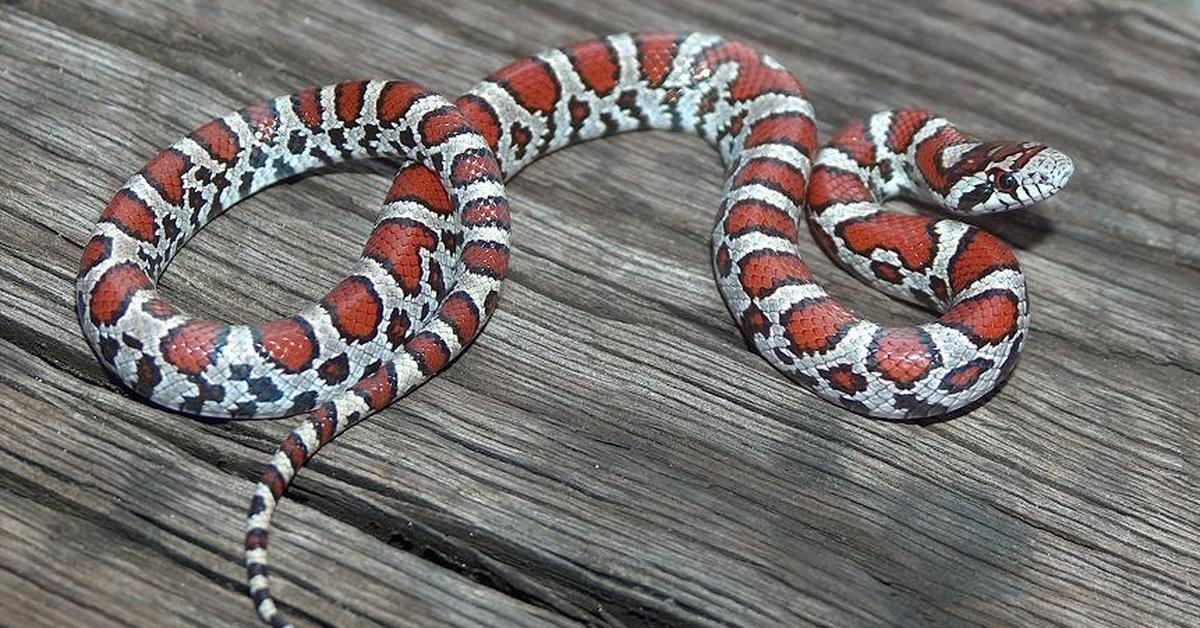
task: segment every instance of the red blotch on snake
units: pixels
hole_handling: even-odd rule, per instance
[[[227,333],[227,325],[205,320],[190,320],[175,328],[163,339],[161,347],[163,358],[181,372],[192,375],[198,375],[212,365],[218,343]]]
[[[393,311],[387,327],[385,331],[390,346],[393,349],[399,348],[407,338],[410,327],[410,321],[407,314],[401,310],[398,309]]]
[[[159,191],[165,201],[177,205],[181,203],[183,196],[183,185],[182,176],[189,166],[189,161],[185,155],[172,147],[157,154],[146,166],[141,173],[153,187]]]
[[[753,148],[761,145],[775,143],[797,146],[807,157],[816,152],[817,142],[817,136],[815,126],[810,118],[799,113],[785,112],[760,120],[754,124],[745,142],[745,149]]]
[[[948,268],[951,287],[956,295],[974,282],[992,272],[1001,269],[1018,269],[1018,262],[1010,249],[995,236],[973,228],[964,238],[956,255],[951,260]]]
[[[940,317],[939,322],[958,329],[969,336],[976,344],[995,344],[1017,332],[1019,310],[1015,295],[1006,290],[989,290],[965,300],[957,304]]]
[[[362,254],[380,263],[391,275],[406,296],[414,296],[420,292],[423,275],[422,260],[422,251],[431,252],[437,248],[437,234],[422,223],[406,219],[390,219],[380,223],[372,232]]]
[[[90,270],[110,256],[112,243],[110,238],[99,234],[92,237],[84,248],[81,260],[80,271],[81,275]]]
[[[534,58],[524,58],[509,65],[500,73],[494,75],[488,78],[499,84],[509,92],[520,106],[530,111],[549,115],[560,98],[560,89],[553,72],[543,60]]]
[[[452,327],[460,343],[464,343],[473,338],[477,331],[481,321],[478,309],[469,297],[461,293],[454,293],[439,308],[438,317]]]
[[[367,342],[374,337],[382,319],[382,302],[368,279],[358,276],[351,276],[341,281],[320,303],[329,314],[335,327],[343,338],[351,342]]]
[[[356,123],[362,110],[364,94],[366,85],[366,81],[354,81],[340,84],[335,87],[334,105],[337,118],[347,125],[352,125]]]
[[[616,85],[619,77],[619,67],[616,62],[613,53],[603,40],[593,39],[566,47],[565,51],[571,59],[574,67],[586,87],[601,96],[608,95]]]
[[[288,436],[280,446],[279,451],[286,455],[293,469],[298,469],[303,466],[308,457],[308,451],[303,442],[294,432]]]
[[[323,445],[329,442],[335,434],[336,430],[336,406],[332,403],[328,402],[323,404],[313,411],[311,415],[312,424],[318,437],[318,442]]]
[[[499,226],[507,229],[511,224],[509,204],[501,198],[488,198],[471,203],[465,210],[462,220],[465,227],[475,227],[489,225]]]
[[[451,201],[439,176],[426,166],[415,162],[404,165],[396,174],[385,198],[385,202],[390,203],[400,200],[414,200],[421,203],[435,213],[445,216],[449,216],[453,208]]]
[[[401,120],[416,101],[430,93],[418,86],[407,82],[389,82],[382,88],[376,107],[376,116],[382,123],[393,124]]]
[[[887,133],[886,144],[893,153],[903,154],[908,150],[916,132],[933,116],[929,112],[921,110],[903,110],[895,112]]]
[[[798,237],[796,221],[784,211],[768,203],[753,199],[749,199],[737,202],[730,211],[726,224],[726,232],[735,237],[755,231],[795,241]]]
[[[973,386],[986,371],[993,366],[993,361],[982,358],[978,358],[953,370],[944,377],[939,387],[950,392],[959,392]]]
[[[89,305],[91,323],[97,326],[106,326],[115,324],[125,312],[137,291],[153,288],[153,284],[150,279],[140,267],[132,263],[120,263],[106,270],[92,289]]]
[[[470,242],[464,249],[462,255],[462,262],[469,271],[494,277],[502,278],[505,274],[509,257],[507,249],[478,242]]]
[[[387,406],[392,400],[396,394],[395,375],[390,365],[382,365],[366,376],[353,386],[353,390],[362,396],[372,410],[378,410]]]
[[[832,387],[841,392],[852,395],[866,390],[867,385],[866,378],[860,374],[855,372],[850,365],[842,365],[833,368],[823,373],[825,379],[829,382]]]
[[[860,202],[872,200],[872,196],[857,174],[833,169],[818,165],[812,169],[810,184],[807,193],[807,202],[811,210],[818,214],[832,204]]]
[[[928,217],[882,212],[863,219],[849,221],[839,226],[838,232],[848,248],[859,255],[870,258],[872,252],[878,249],[896,252],[905,268],[917,270],[927,267],[934,259],[936,242],[930,232],[936,220]]]
[[[884,328],[877,336],[872,344],[872,350],[868,358],[868,367],[902,388],[909,387],[915,382],[925,376],[939,362],[935,349],[917,328],[903,328]]]
[[[784,194],[794,203],[798,205],[804,203],[806,182],[804,173],[797,167],[778,159],[763,157],[759,157],[744,163],[736,172],[733,183],[736,188],[753,183],[757,183],[776,190]]]
[[[705,62],[714,68],[725,62],[732,61],[738,63],[742,67],[756,67],[756,72],[740,72],[730,89],[730,97],[739,101],[748,100],[769,92],[776,92],[792,94],[804,94],[803,86],[785,69],[771,67],[763,63],[763,59],[755,49],[741,42],[725,42],[707,51],[704,56]]]
[[[832,349],[848,326],[858,321],[857,316],[849,309],[827,298],[819,298],[801,302],[780,316],[780,323],[784,326],[785,334],[795,352],[803,354],[821,353]]]
[[[447,108],[430,112],[423,117],[418,126],[423,143],[428,146],[435,146],[444,142],[447,138],[460,133],[469,132],[471,128],[467,121],[454,109]]]
[[[420,332],[405,344],[405,351],[419,363],[422,372],[426,375],[431,375],[441,370],[448,362],[451,356],[449,350],[438,336],[431,332]]]
[[[116,194],[110,203],[101,214],[99,220],[103,222],[108,222],[118,227],[121,231],[138,240],[152,244],[156,243],[158,238],[156,218],[153,212],[146,203],[136,196],[132,191],[122,190]]]
[[[194,139],[203,146],[217,160],[228,163],[234,161],[238,155],[240,148],[238,137],[221,118],[209,122],[196,129],[192,134]]]
[[[813,278],[810,270],[799,257],[793,254],[764,249],[747,254],[738,262],[739,278],[745,292],[755,298],[766,297],[782,286],[812,283]]]
[[[830,141],[830,145],[836,147],[852,157],[858,165],[865,168],[873,165],[876,159],[875,144],[866,138],[866,128],[864,122],[860,121],[845,128],[835,135]]]
[[[295,373],[309,368],[319,352],[319,348],[311,329],[303,319],[290,318],[271,321],[262,324],[253,330],[255,340],[259,347],[274,363],[287,372]]]
[[[310,89],[298,93],[292,97],[293,106],[300,119],[305,125],[311,129],[316,129],[320,127],[322,120],[322,110],[320,102],[320,92],[316,89]]]
[[[498,117],[488,102],[476,95],[469,94],[461,97],[456,101],[456,105],[464,115],[486,140],[490,148],[495,152],[499,147],[499,139],[502,133]]]
[[[636,44],[641,75],[649,86],[654,87],[660,86],[668,75],[678,44],[678,34],[671,32],[659,32],[655,33],[642,33],[636,37]]]
[[[495,159],[491,155],[476,153],[466,153],[456,157],[451,169],[451,183],[456,186],[462,186],[480,180],[486,180],[499,181],[502,177],[497,167]]]

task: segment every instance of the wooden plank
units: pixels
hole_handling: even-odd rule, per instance
[[[239,529],[252,478],[292,421],[204,423],[150,408],[110,382],[83,342],[73,317],[72,277],[91,225],[110,194],[156,150],[199,123],[235,107],[306,86],[365,76],[408,76],[453,95],[515,56],[595,34],[658,26],[720,32],[753,42],[792,69],[809,87],[824,135],[853,118],[890,106],[926,105],[980,133],[1042,138],[1077,158],[1078,171],[1066,193],[1037,211],[980,223],[1014,243],[1029,278],[1034,311],[1032,338],[1011,381],[991,401],[955,420],[918,425],[867,421],[811,398],[744,348],[713,286],[707,244],[721,175],[714,155],[699,140],[657,133],[614,138],[550,156],[514,180],[514,258],[502,306],[479,343],[446,373],[324,450],[290,490],[272,542],[275,590],[301,623],[432,625],[663,624],[1186,624],[1200,613],[1199,525],[1200,267],[1200,28],[1194,18],[1113,0],[1070,3],[952,1],[899,10],[892,3],[606,2],[482,6],[427,0],[392,7],[370,2],[206,5],[13,3],[0,8],[0,374],[0,578],[4,619],[21,625],[244,624],[252,615],[241,585]],[[232,211],[195,239],[164,278],[165,292],[194,313],[236,321],[284,315],[319,297],[352,262],[387,183],[388,164],[355,164],[269,191]],[[926,316],[863,289],[802,243],[829,290],[869,316],[906,323]]]

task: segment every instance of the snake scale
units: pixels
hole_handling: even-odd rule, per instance
[[[1074,171],[1069,157],[1040,143],[979,141],[925,110],[879,112],[840,131],[818,152],[813,110],[800,83],[774,60],[745,44],[699,33],[648,32],[616,34],[538,53],[501,68],[453,104],[409,81],[355,81],[302,91],[210,121],[155,157],[115,194],[85,247],[76,287],[77,313],[86,339],[109,371],[134,393],[166,408],[203,416],[261,418],[307,413],[266,465],[250,506],[245,543],[250,595],[262,620],[277,626],[288,624],[269,593],[266,554],[269,519],[292,477],[322,445],[440,371],[475,338],[496,306],[509,255],[510,217],[504,182],[544,154],[587,140],[638,129],[676,130],[699,135],[717,150],[725,169],[719,218],[712,237],[712,259],[721,294],[744,337],[767,361],[808,390],[857,413],[891,420],[936,416],[962,408],[993,390],[1012,369],[1029,326],[1025,279],[1012,252],[998,238],[959,221],[884,211],[881,202],[901,195],[936,205],[949,214],[975,215],[1026,207],[1060,191]],[[295,316],[254,325],[233,325],[190,317],[157,294],[156,281],[186,240],[236,202],[280,180],[332,163],[370,156],[404,159],[357,265],[322,300]],[[886,327],[860,317],[825,293],[801,258],[796,244],[803,222],[837,264],[886,294],[932,309],[940,318],[917,327]]]

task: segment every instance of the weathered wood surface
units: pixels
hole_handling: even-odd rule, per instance
[[[926,105],[983,134],[1042,138],[1077,158],[1078,171],[1067,192],[1035,212],[985,222],[1017,247],[1032,284],[1033,332],[1015,377],[989,403],[953,420],[924,425],[879,423],[851,415],[798,390],[743,346],[716,292],[707,255],[719,178],[716,157],[697,139],[647,133],[598,142],[547,158],[514,181],[514,258],[504,303],[480,341],[448,372],[323,450],[290,490],[272,542],[276,592],[300,623],[469,625],[664,624],[1187,624],[1200,614],[1198,457],[1200,453],[1200,27],[1191,15],[1102,0],[1068,2],[950,0],[902,9],[894,2],[717,3],[529,2],[511,8],[428,0],[401,7],[361,0],[344,3],[174,3],[8,2],[0,11],[0,588],[0,623],[16,625],[247,624],[252,611],[242,589],[241,524],[253,477],[293,421],[206,423],[152,409],[109,381],[80,336],[72,312],[72,280],[88,231],[112,192],[152,154],[197,124],[241,105],[300,88],[352,78],[410,76],[452,96],[515,56],[595,34],[654,26],[717,31],[754,42],[801,76],[810,89],[824,134],[853,118],[887,106]],[[388,164],[356,164],[269,191],[239,207],[194,240],[164,279],[167,293],[195,313],[236,321],[284,315],[319,297],[352,262],[387,183]],[[915,322],[925,316],[856,285],[803,243],[830,290],[868,315]]]

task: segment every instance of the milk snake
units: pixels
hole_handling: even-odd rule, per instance
[[[250,589],[260,618],[275,625],[287,624],[268,592],[266,554],[268,520],[291,478],[319,447],[441,370],[475,338],[495,307],[507,264],[510,221],[504,181],[544,154],[582,141],[636,129],[667,129],[696,133],[717,149],[727,172],[711,250],[720,291],[746,340],[772,365],[819,396],[861,414],[894,420],[936,416],[963,407],[994,389],[1013,367],[1029,325],[1025,281],[1012,252],[997,237],[957,221],[883,211],[879,203],[900,194],[937,205],[950,214],[973,215],[1025,207],[1052,195],[1064,185],[1074,169],[1066,155],[1038,143],[979,141],[930,113],[914,109],[881,112],[841,130],[818,154],[812,108],[799,82],[778,63],[749,46],[704,33],[623,33],[538,53],[504,67],[452,104],[408,81],[355,81],[299,92],[210,121],[156,156],[113,197],[85,247],[77,283],[77,312],[86,338],[107,369],[135,393],[169,409],[207,416],[261,418],[308,413],[265,468],[251,504],[245,547]],[[358,265],[319,302],[296,316],[255,325],[230,325],[190,317],[158,296],[155,283],[178,249],[205,224],[241,199],[282,179],[334,162],[376,156],[404,159]],[[837,264],[882,291],[941,313],[937,320],[917,327],[886,327],[862,318],[827,295],[801,259],[796,244],[802,219]]]

